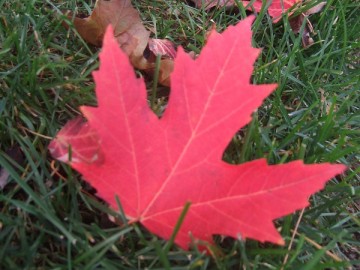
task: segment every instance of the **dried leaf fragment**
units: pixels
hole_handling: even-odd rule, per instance
[[[21,150],[20,146],[13,146],[9,148],[8,148],[4,151],[6,155],[16,163],[21,166],[24,161],[24,156]],[[5,168],[0,166],[0,190],[2,190],[8,183],[8,182],[10,175],[9,171]]]
[[[314,43],[314,41],[310,34],[314,33],[314,31],[313,27],[309,19],[308,18],[309,15],[320,12],[325,6],[327,2],[322,2],[309,9],[303,13],[299,15],[289,19],[290,25],[294,33],[296,34],[300,33],[302,24],[304,23],[304,20],[306,20],[304,29],[301,34],[302,36],[302,44],[304,48],[306,48],[310,46]]]

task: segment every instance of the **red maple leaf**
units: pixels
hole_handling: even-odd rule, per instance
[[[273,19],[275,23],[280,20],[282,14],[292,7],[297,3],[302,2],[299,0],[272,0],[271,2],[268,0],[270,3],[268,9],[269,14]],[[192,0],[196,5],[198,7],[204,6],[206,10],[215,6],[236,6],[238,1],[232,0]],[[256,12],[260,12],[263,5],[264,0],[248,1],[244,0],[239,2],[245,7],[250,10],[254,8]]]
[[[251,25],[253,18],[249,18],[219,34],[213,31],[199,57],[195,61],[180,48],[175,61],[175,69],[171,78],[171,94],[169,104],[163,116],[159,119],[148,106],[145,86],[143,80],[136,77],[127,57],[119,48],[109,27],[105,35],[103,50],[100,55],[100,70],[94,73],[98,107],[82,107],[81,110],[89,122],[73,120],[61,131],[49,147],[54,157],[68,162],[68,149],[71,144],[71,166],[82,174],[85,180],[97,189],[98,195],[117,210],[116,195],[120,200],[124,211],[130,222],[140,222],[152,232],[166,239],[170,236],[186,202],[192,202],[189,210],[175,240],[178,245],[186,249],[191,241],[190,232],[194,238],[212,242],[212,235],[217,234],[268,241],[280,244],[284,243],[271,221],[308,205],[308,196],[322,188],[327,180],[346,169],[343,165],[318,164],[305,166],[301,160],[286,164],[270,166],[262,159],[238,165],[232,165],[222,161],[223,152],[237,130],[251,120],[251,114],[274,89],[276,85],[250,85],[253,64],[261,50],[251,47]]]
[[[269,15],[273,18],[274,22],[276,22],[280,20],[282,14],[292,7],[297,3],[301,1],[299,0],[272,0],[272,1],[268,9]],[[254,9],[258,12],[260,12],[262,5],[263,0],[258,0],[253,3],[253,5]],[[252,2],[250,1],[242,1],[244,5],[248,5]]]

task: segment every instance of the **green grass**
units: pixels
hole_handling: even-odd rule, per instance
[[[113,213],[106,205],[91,195],[95,192],[81,180],[81,176],[64,164],[54,163],[47,150],[50,140],[66,121],[79,114],[78,105],[95,105],[94,86],[91,74],[98,66],[98,49],[86,44],[73,29],[63,28],[59,10],[68,9],[89,15],[95,1],[40,1],[0,0],[0,165],[11,173],[10,182],[0,192],[0,269],[247,269],[312,269],[360,269],[360,208],[359,163],[360,150],[359,37],[359,4],[355,1],[343,1],[329,0],[324,12],[310,17],[316,32],[314,45],[307,49],[302,49],[300,37],[292,33],[286,19],[274,24],[265,12],[259,13],[254,24],[254,46],[264,48],[256,64],[253,80],[256,84],[277,82],[280,86],[255,114],[252,123],[235,136],[224,155],[224,159],[234,164],[265,156],[272,165],[302,158],[306,163],[329,162],[346,164],[349,168],[345,175],[334,178],[323,191],[311,197],[311,206],[305,210],[302,216],[299,212],[275,221],[287,244],[282,247],[249,240],[245,242],[216,236],[218,253],[207,255],[196,249],[184,251],[149,233],[139,225],[117,226],[108,221],[107,213]],[[153,36],[170,39],[187,50],[199,52],[204,44],[204,35],[214,22],[220,31],[244,18],[245,10],[216,10],[206,11],[192,7],[184,1],[145,1],[134,1],[146,26],[154,30]],[[12,146],[19,146],[23,149],[24,161],[17,165],[5,152]],[[299,225],[292,246],[290,241],[298,221]],[[152,90],[152,82],[148,80],[149,94]],[[310,6],[321,1],[310,1]]]

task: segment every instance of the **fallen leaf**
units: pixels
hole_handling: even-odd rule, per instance
[[[303,31],[301,32],[302,42],[303,47],[306,48],[310,46],[314,43],[312,36],[311,38],[311,33],[315,33],[312,25],[309,19],[308,18],[309,15],[314,14],[319,12],[325,7],[326,3],[327,2],[321,2],[313,7],[298,15],[294,17],[289,19],[289,22],[293,32],[296,34],[299,34],[301,30],[301,26],[303,25],[305,19],[306,21]]]
[[[329,115],[332,111],[332,109],[335,113],[338,109],[337,106],[333,106],[333,103],[327,99],[325,90],[321,88],[320,87],[318,91],[320,94],[320,100],[322,107],[321,105],[320,109],[323,115]]]
[[[59,160],[65,162],[69,161],[76,162],[81,162],[91,164],[97,162],[102,162],[103,158],[103,155],[100,148],[100,139],[96,131],[91,128],[89,124],[82,117],[78,117],[74,119],[69,121],[68,121],[66,125],[63,127],[62,132],[57,135],[56,140],[56,144],[53,144],[52,153]],[[71,148],[72,145],[76,145],[76,148]],[[85,147],[78,147],[82,145]],[[79,148],[82,151],[78,151]]]
[[[97,0],[94,8],[90,16],[86,18],[73,17],[72,13],[67,15],[69,19],[73,20],[74,26],[82,38],[89,43],[100,47],[106,30],[107,26],[111,24],[114,30],[114,35],[122,50],[128,55],[133,66],[138,69],[146,72],[152,75],[155,69],[155,60],[152,61],[144,57],[144,52],[148,45],[154,46],[167,46],[170,50],[170,41],[149,39],[150,34],[143,25],[141,19],[137,10],[133,8],[130,0]],[[159,76],[159,83],[166,85],[170,85],[170,75],[173,67],[172,56],[167,57],[167,54],[163,54],[155,49],[152,50],[155,54],[160,53],[164,58],[160,61]]]
[[[302,32],[302,44],[304,48],[311,46],[314,42],[310,34],[313,33],[313,28],[311,23],[307,16],[319,12],[326,6],[327,2],[324,1],[319,3],[300,14],[294,17],[289,19],[290,24],[294,33],[298,34],[305,19],[306,23],[304,30]],[[301,7],[302,0],[273,0],[268,8],[269,15],[273,18],[273,22],[275,23],[279,21],[282,14],[286,12],[288,9],[293,8],[293,12],[294,11]],[[228,7],[232,6],[236,6],[236,1],[232,0],[192,0],[198,8],[203,6],[207,9],[214,7],[221,7],[225,6]],[[251,1],[240,1],[244,7],[250,10],[254,9],[255,11],[260,12],[263,2],[262,0],[257,0],[251,4]]]
[[[164,39],[156,39],[150,38],[148,43],[149,49],[153,54],[154,56],[159,55],[167,57],[170,59],[175,59],[176,55],[176,49],[174,43],[168,40]]]
[[[73,22],[76,29],[84,40],[96,46],[101,46],[104,34],[106,29],[109,24],[113,25],[114,35],[120,45],[120,46],[125,53],[133,58],[140,58],[147,45],[149,37],[149,33],[143,25],[137,10],[132,7],[130,0],[97,0],[94,8],[90,16],[86,18],[81,18],[75,17]],[[70,19],[73,18],[69,16]]]
[[[13,160],[13,162],[19,164],[17,165],[21,166],[24,160],[24,157],[22,152],[19,146],[13,146],[5,150],[5,154],[7,155],[9,159]],[[8,183],[8,182],[10,175],[9,171],[4,167],[1,167],[0,165],[0,190],[2,190]],[[18,169],[15,167],[14,165],[15,169]]]
[[[280,20],[282,14],[292,7],[296,4],[302,0],[272,0],[270,5],[267,10],[270,16],[273,18],[274,22],[276,22]],[[204,6],[206,10],[214,7],[220,7],[227,6],[225,7],[233,6],[237,5],[235,0],[192,0],[198,8]],[[249,10],[255,9],[256,12],[258,12],[262,9],[263,1],[261,0],[256,0],[255,2],[251,1],[239,1],[243,6]]]
[[[158,55],[161,57],[159,71],[159,75],[158,79],[161,84],[168,86],[170,85],[170,75],[173,70],[174,66],[174,60],[176,56],[176,48],[173,42],[165,39],[156,39],[150,38],[148,44],[148,51],[149,51],[148,55],[144,54],[148,62],[152,63],[156,63],[156,58]],[[149,68],[144,67],[148,74],[154,74],[155,70],[155,65],[153,65]]]
[[[321,2],[305,11],[305,15],[309,15],[314,14],[321,12],[324,7],[326,6],[327,2],[325,1],[323,2]]]
[[[0,190],[2,190],[7,184],[8,183],[8,179],[10,175],[8,171],[2,168],[0,168]]]
[[[310,47],[314,43],[313,39],[310,34],[311,34],[312,30],[312,24],[304,14],[301,14],[297,16],[289,19],[289,22],[293,32],[296,34],[298,34],[301,32],[302,45],[305,49],[306,48]],[[306,19],[306,23],[302,32],[301,31],[301,28],[301,27],[303,23]]]
[[[344,171],[345,166],[327,164],[304,165],[302,161],[296,161],[285,164],[269,166],[264,158],[239,165],[231,165],[222,160],[224,150],[236,132],[250,121],[252,113],[275,88],[276,84],[254,85],[250,83],[254,62],[261,51],[251,47],[253,17],[244,20],[220,34],[213,31],[198,58],[194,60],[179,47],[171,80],[171,90],[169,104],[160,120],[148,106],[144,81],[136,77],[126,55],[119,50],[110,27],[105,35],[103,49],[100,55],[100,70],[93,73],[95,79],[98,107],[80,107],[87,120],[86,129],[81,121],[78,126],[70,122],[57,136],[50,144],[49,148],[54,158],[64,160],[64,153],[69,147],[78,159],[68,161],[71,166],[83,175],[84,179],[97,189],[98,196],[108,202],[113,209],[118,210],[117,196],[130,223],[139,222],[152,232],[169,240],[185,203],[192,203],[174,242],[185,249],[189,248],[193,238],[211,243],[214,234],[268,241],[279,244],[285,243],[273,224],[273,220],[307,206],[309,196],[322,188],[330,178]],[[88,140],[89,134],[97,133],[97,141]],[[99,151],[103,154],[101,159],[94,158]]]

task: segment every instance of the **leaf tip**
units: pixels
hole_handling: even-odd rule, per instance
[[[334,172],[334,176],[345,173],[345,171],[349,168],[346,165],[342,164],[330,164],[332,167]]]
[[[282,246],[286,245],[285,244],[285,242],[283,238],[280,238],[280,240],[279,238],[275,244]]]
[[[250,27],[253,23],[255,19],[255,16],[253,15],[251,15],[242,20],[243,23],[249,25]]]
[[[115,41],[114,38],[114,29],[112,25],[110,24],[109,24],[106,29],[103,40],[103,46],[107,46],[105,45],[107,44],[111,41]]]

